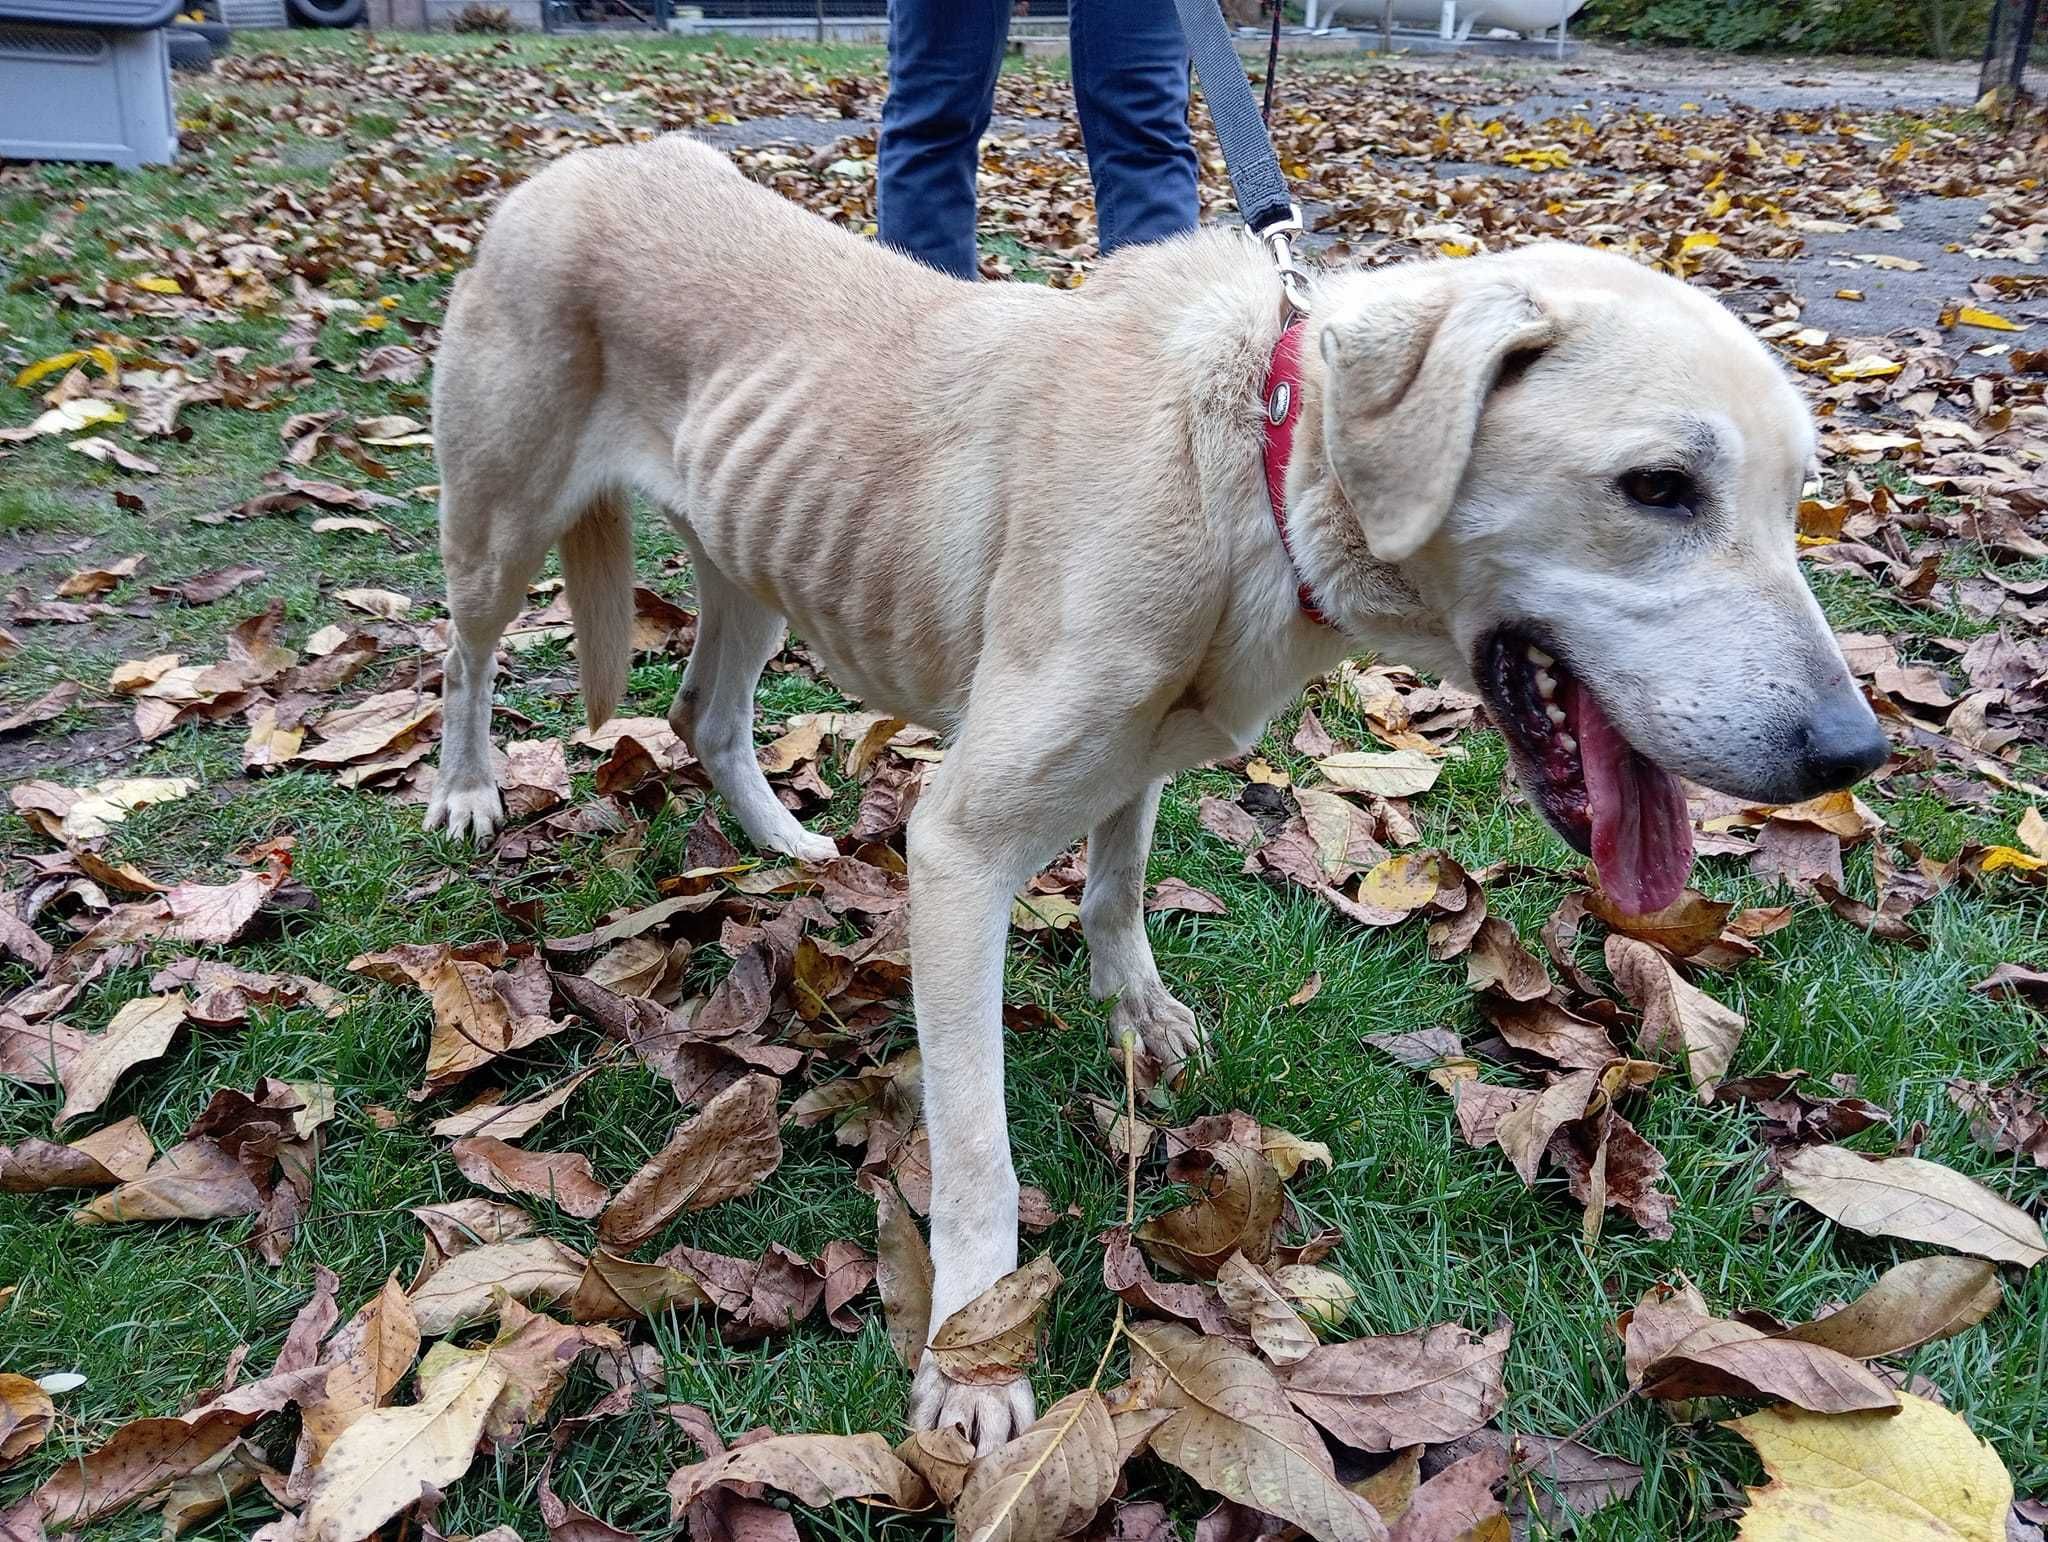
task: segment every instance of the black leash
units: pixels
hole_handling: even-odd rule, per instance
[[[1296,313],[1306,312],[1307,291],[1306,276],[1293,260],[1292,237],[1302,229],[1299,211],[1292,202],[1267,126],[1235,50],[1217,0],[1175,0],[1181,26],[1219,141],[1237,205],[1248,227],[1263,240],[1280,274],[1287,305]],[[1279,36],[1279,0],[1275,0],[1274,26],[1269,47],[1266,106],[1270,110]]]
[[[1284,0],[1270,0],[1272,19],[1261,115],[1270,139],[1270,128],[1274,99]]]

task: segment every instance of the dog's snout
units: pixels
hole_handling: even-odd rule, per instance
[[[1889,745],[1871,709],[1859,695],[1846,692],[1825,697],[1799,727],[1799,758],[1805,798],[1847,787],[1880,767],[1890,755]]]

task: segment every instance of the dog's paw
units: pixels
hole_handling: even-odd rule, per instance
[[[801,862],[820,863],[832,860],[840,854],[836,844],[830,837],[809,832],[798,826],[793,833],[772,839],[769,843],[773,848]]]
[[[504,806],[496,786],[453,788],[437,783],[424,819],[426,829],[445,828],[451,838],[459,841],[467,839],[483,844],[504,821]]]
[[[1161,1064],[1163,1077],[1170,1083],[1178,1082],[1188,1065],[1205,1051],[1208,1037],[1191,1010],[1162,987],[1149,992],[1128,994],[1117,1001],[1110,1016],[1109,1035],[1112,1048],[1119,1051],[1126,1034],[1135,1034],[1143,1051]]]
[[[925,1352],[912,1385],[908,1419],[914,1431],[954,1427],[974,1446],[977,1455],[986,1455],[1020,1434],[1035,1419],[1035,1403],[1029,1380],[1022,1378],[991,1386],[973,1385],[952,1381],[943,1374],[929,1350]]]

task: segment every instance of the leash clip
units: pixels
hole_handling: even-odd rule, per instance
[[[1288,214],[1265,225],[1258,233],[1280,278],[1286,310],[1295,316],[1307,316],[1310,296],[1308,273],[1297,262],[1293,239],[1305,229],[1299,207],[1290,204]]]

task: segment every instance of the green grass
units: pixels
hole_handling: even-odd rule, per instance
[[[119,770],[199,778],[199,794],[127,820],[111,847],[159,876],[222,876],[225,853],[280,832],[297,836],[296,872],[320,903],[225,957],[351,987],[354,1006],[333,1025],[308,1010],[260,1011],[245,1032],[185,1034],[163,1060],[127,1075],[93,1124],[135,1114],[169,1145],[217,1088],[271,1075],[332,1081],[341,1092],[314,1206],[285,1265],[273,1271],[240,1246],[252,1222],[80,1230],[65,1220],[76,1195],[0,1196],[0,1368],[85,1373],[44,1453],[0,1479],[0,1508],[129,1419],[181,1409],[243,1342],[266,1364],[321,1261],[341,1274],[344,1311],[420,1257],[412,1206],[474,1193],[423,1126],[443,1105],[414,1105],[429,1015],[424,999],[348,976],[352,956],[399,942],[502,936],[499,900],[539,899],[548,934],[580,931],[677,870],[699,797],[684,793],[654,817],[641,863],[622,874],[580,841],[528,874],[485,866],[419,827],[417,811],[298,771],[251,782],[238,773],[239,724],[178,730]],[[1305,1218],[1345,1230],[1334,1264],[1357,1286],[1356,1333],[1513,1317],[1507,1426],[1560,1435],[1608,1405],[1624,1385],[1612,1318],[1655,1280],[1690,1276],[1717,1306],[1799,1315],[1854,1293],[1906,1250],[1853,1235],[1758,1187],[1766,1168],[1751,1118],[1662,1085],[1640,1108],[1641,1128],[1670,1158],[1678,1231],[1659,1244],[1616,1218],[1590,1253],[1557,1178],[1525,1193],[1498,1154],[1462,1148],[1441,1092],[1359,1046],[1362,1034],[1441,1023],[1478,1030],[1461,965],[1428,961],[1419,924],[1364,932],[1307,897],[1242,875],[1239,856],[1199,829],[1195,801],[1237,786],[1225,772],[1189,772],[1164,799],[1153,868],[1216,891],[1229,915],[1156,917],[1150,925],[1163,971],[1214,1032],[1219,1054],[1170,1103],[1176,1119],[1237,1107],[1332,1145],[1337,1165],[1295,1185]],[[207,527],[191,520],[261,492],[290,411],[423,412],[417,392],[322,370],[275,412],[188,410],[189,440],[143,444],[165,475],[132,478],[42,441],[5,463],[0,525],[15,581],[40,596],[73,567],[141,550],[149,565],[108,599],[120,608],[158,582],[239,560],[269,576],[213,608],[158,608],[91,627],[17,626],[24,646],[0,666],[0,702],[14,706],[68,677],[90,688],[77,709],[31,736],[28,775],[126,716],[100,689],[120,659],[165,651],[216,658],[223,624],[277,599],[293,643],[342,614],[334,589],[374,584],[439,605],[431,502],[380,511],[399,538],[314,534],[308,512]],[[1942,1092],[1950,1075],[2001,1079],[2034,1060],[2039,1018],[1968,991],[1996,963],[2044,956],[2040,895],[2003,882],[1949,891],[1922,913],[1932,944],[1922,953],[1873,942],[1810,905],[1758,962],[1711,987],[1751,1018],[1738,1067],[1851,1075],[1905,1127],[1926,1121],[1926,1151],[2040,1210],[2048,1173],[2004,1165],[1978,1150]],[[0,254],[0,359],[14,365],[89,340],[102,322],[50,304],[43,277],[146,272],[122,232],[228,220],[264,184],[323,190],[331,174],[293,156],[321,146],[358,159],[419,128],[413,106],[350,81],[365,45],[298,33],[262,41],[304,66],[340,66],[304,100],[340,120],[339,140],[308,137],[280,82],[188,85],[180,109],[219,128],[209,160],[133,177],[77,167],[36,170],[0,201],[15,252],[59,228],[75,253]],[[1087,1378],[1110,1322],[1094,1234],[1121,1214],[1119,1177],[1071,1116],[1079,1097],[1120,1092],[1077,940],[1041,934],[1012,941],[1007,996],[1045,1004],[1070,1028],[1010,1037],[1007,1079],[1019,1174],[1083,1213],[1044,1238],[1066,1275],[1036,1380],[1042,1404]],[[704,1405],[727,1436],[768,1421],[783,1429],[899,1430],[906,1386],[870,1304],[868,1327],[849,1338],[813,1321],[786,1338],[734,1349],[689,1317],[652,1323],[673,1396]],[[2007,1277],[2007,1305],[1977,1330],[1909,1357],[1997,1447],[2025,1493],[2048,1489],[2048,1270]],[[1709,1515],[1758,1472],[1745,1447],[1707,1421],[1678,1427],[1661,1407],[1627,1401],[1586,1437],[1648,1469],[1639,1497],[1581,1528],[1595,1542],[1729,1536]],[[504,57],[487,41],[431,39],[423,47],[490,68],[545,66],[562,79],[617,87],[672,74],[710,103],[727,84],[785,66],[803,79],[875,67],[876,52],[673,40],[518,40]],[[1419,807],[1429,838],[1471,865],[1510,859],[1548,872],[1494,888],[1491,903],[1530,935],[1571,883],[1575,860],[1524,811],[1503,801],[1498,741],[1478,734]],[[787,1160],[757,1195],[672,1225],[657,1239],[749,1254],[773,1241],[811,1253],[838,1236],[872,1242],[873,1215],[844,1154],[819,1132],[789,1132]],[[657,1535],[667,1527],[666,1474],[695,1454],[669,1421],[646,1412],[600,1425],[563,1454],[556,1487],[616,1523]],[[677,1115],[671,1095],[636,1067],[597,1075],[534,1143],[584,1153],[614,1186],[667,1137]],[[544,1431],[477,1461],[438,1517],[449,1535],[505,1524],[541,1537],[534,1487],[550,1446]],[[2005,793],[1988,810],[1954,810],[1924,796],[1874,800],[1901,836],[1948,856],[1964,842],[2007,837],[2024,804]],[[578,724],[567,650],[552,645],[519,655],[499,698],[551,735]],[[1838,624],[1907,633],[1909,644],[1966,631],[1965,618],[1892,605],[1859,581],[1830,575],[1819,587]],[[434,317],[448,276],[341,273],[324,286],[338,297],[396,296],[399,316]],[[500,1068],[512,1095],[532,1094],[596,1052],[592,1033],[548,1038]],[[177,950],[162,947],[83,994],[67,1020],[94,1031]],[[429,183],[521,113],[473,102],[419,170]],[[803,1522],[819,1538],[932,1535],[937,1523],[842,1506]],[[249,368],[281,358],[275,315],[185,329],[203,347],[249,346]],[[47,1134],[59,1097],[0,1081],[0,1142]],[[772,675],[760,692],[764,722],[841,703],[828,686]],[[685,593],[666,529],[644,520],[640,553],[647,582]],[[659,713],[674,688],[677,661],[642,660],[626,711]],[[1702,865],[1708,893],[1754,902],[1770,894],[1727,860]],[[43,842],[6,822],[7,886],[20,889]],[[388,492],[434,481],[428,452],[393,450]],[[246,1536],[268,1511],[246,1496],[198,1535]],[[1199,1514],[1194,1491],[1148,1465],[1140,1484]],[[1289,717],[1263,745],[1268,759],[1299,772]],[[93,1534],[140,1540],[159,1523],[131,1512]],[[342,360],[369,342],[332,322],[321,353]],[[591,1229],[534,1206],[545,1228],[586,1249]],[[365,486],[355,468],[328,457],[307,473]],[[53,774],[83,782],[115,769],[88,757]],[[1364,743],[1363,727],[1327,704],[1332,731]],[[1300,1009],[1286,999],[1316,970],[1323,991]],[[580,1409],[596,1384],[582,1372],[560,1406]],[[406,891],[452,868],[458,877],[417,902]],[[32,402],[9,393],[0,420],[25,421]],[[843,829],[853,800],[843,795],[820,823]],[[617,110],[621,125],[653,121],[642,101]],[[1868,853],[1851,861],[1851,883],[1869,892]],[[710,984],[719,954],[707,948],[692,966]],[[117,489],[140,491],[144,512],[116,507]],[[884,1047],[913,1042],[906,1010]],[[542,152],[491,150],[526,169]]]

